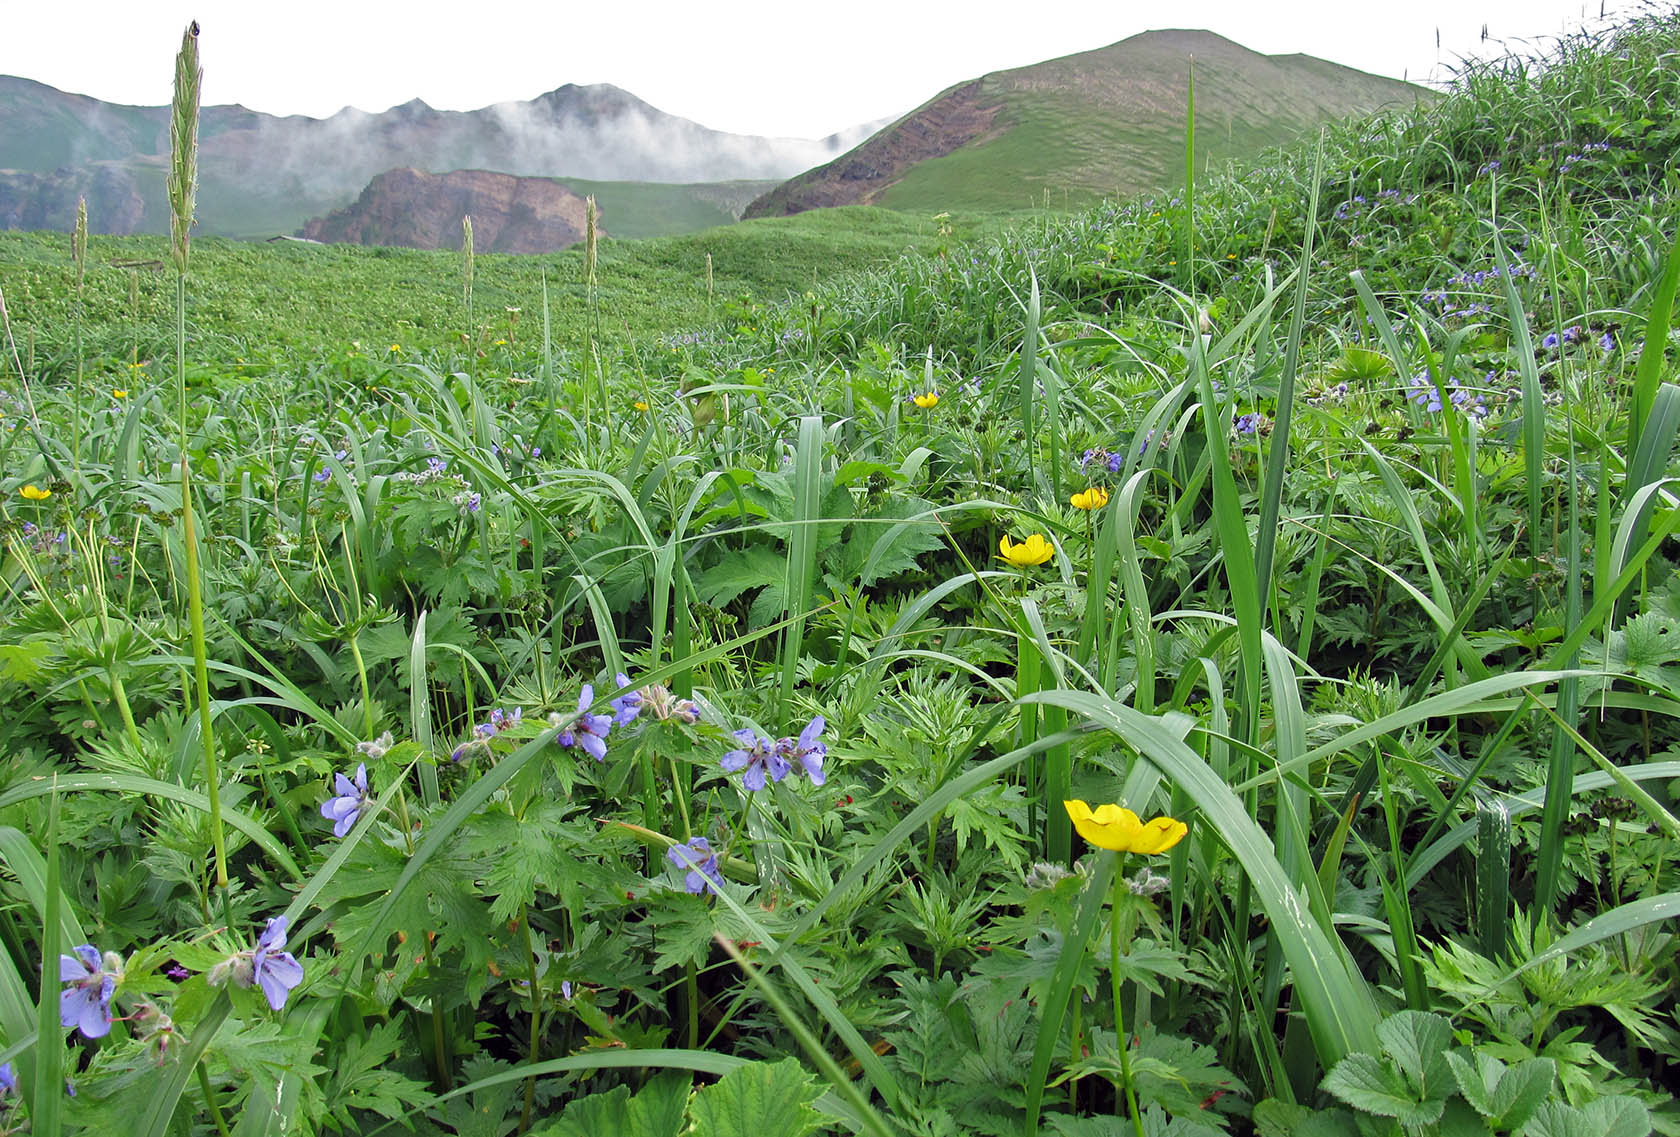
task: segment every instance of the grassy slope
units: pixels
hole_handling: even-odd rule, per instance
[[[188,325],[199,344],[194,353],[207,364],[269,351],[328,354],[355,340],[433,346],[457,341],[463,323],[458,252],[202,240],[194,244]],[[608,240],[600,246],[598,295],[608,338],[652,336],[707,320],[706,255],[713,259],[714,316],[731,304],[776,301],[845,272],[881,265],[932,240],[934,226],[925,219],[869,206],[757,221],[649,241]],[[93,356],[126,357],[137,336],[142,357],[160,352],[170,340],[173,281],[161,267],[141,267],[139,326],[130,318],[131,269],[110,267],[118,261],[166,262],[166,240],[158,237],[95,237],[90,240],[85,340]],[[15,336],[53,374],[54,360],[69,359],[71,262],[67,234],[0,232],[0,273]],[[493,340],[506,334],[509,307],[521,308],[519,337],[540,336],[542,280],[546,272],[555,339],[562,347],[580,343],[584,303],[581,250],[541,257],[481,256],[476,263],[475,304],[482,334]],[[957,237],[976,232],[972,222]]]

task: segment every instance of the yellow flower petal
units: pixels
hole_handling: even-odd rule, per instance
[[[1163,815],[1144,823],[1132,851],[1148,855],[1161,853],[1175,845],[1187,834],[1187,824]]]
[[[41,488],[31,483],[24,486],[18,491],[25,500],[40,502],[52,496],[51,490]]]
[[[1102,487],[1092,487],[1070,496],[1070,504],[1075,508],[1088,511],[1099,509],[1106,505],[1109,500],[1108,491]]]
[[[1063,804],[1078,833],[1092,845],[1120,853],[1133,852],[1148,855],[1164,852],[1184,837],[1187,832],[1187,825],[1164,815],[1144,822],[1131,810],[1114,803],[1101,804],[1093,811],[1085,801],[1068,800]]]
[[[1033,533],[1024,542],[1014,543],[1006,533],[1001,537],[999,546],[1001,559],[1017,567],[1028,567],[1042,564],[1051,559],[1054,554],[1054,548],[1041,534]]]
[[[938,393],[932,392],[927,393],[914,396],[912,400],[917,407],[925,410],[931,409],[937,405],[939,401]]]

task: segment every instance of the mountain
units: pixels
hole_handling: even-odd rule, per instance
[[[198,231],[203,234],[261,237],[296,229],[310,218],[350,204],[377,174],[406,167],[435,171],[480,170],[532,176],[682,183],[783,178],[844,152],[867,136],[873,124],[815,140],[746,136],[717,131],[659,110],[617,87],[567,85],[527,102],[508,102],[466,112],[436,110],[418,99],[377,114],[347,108],[326,119],[271,116],[233,105],[203,108],[200,129]],[[137,195],[149,203],[138,215],[129,207],[98,208],[89,194],[90,228],[96,232],[167,232],[167,218],[151,203],[162,183],[169,150],[167,108],[119,106],[20,78],[0,76],[0,228],[67,228],[73,221],[75,196],[96,185],[113,202]]]
[[[1056,205],[1182,184],[1187,72],[1194,59],[1197,161],[1250,157],[1268,146],[1288,143],[1324,121],[1435,97],[1422,88],[1303,55],[1265,56],[1205,30],[1148,31],[1100,49],[987,75],[954,86],[827,164],[798,175],[751,205],[745,216],[772,216],[843,204],[875,204],[912,211],[1011,209],[1041,203],[1047,190]]]

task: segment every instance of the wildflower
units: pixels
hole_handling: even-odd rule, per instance
[[[565,980],[560,983],[560,988],[563,998],[570,1000],[573,996],[574,988],[573,982],[569,980]]]
[[[1427,371],[1413,376],[1409,384],[1408,399],[1432,413],[1439,412],[1442,408],[1440,393],[1432,381],[1430,374]]]
[[[250,966],[251,981],[260,986],[271,1008],[277,1011],[283,1007],[290,991],[301,983],[304,977],[303,968],[291,954],[284,951],[288,918],[282,915],[269,920],[251,957]]]
[[[929,392],[917,395],[912,398],[912,402],[919,408],[925,410],[929,410],[937,406],[939,399],[939,395],[935,392]]]
[[[1108,503],[1109,497],[1107,490],[1101,487],[1092,487],[1070,496],[1070,504],[1075,508],[1088,511],[1100,509]]]
[[[650,405],[646,401],[638,400],[632,404],[634,409],[639,412],[646,412],[650,409]]]
[[[604,761],[607,753],[606,739],[614,720],[608,715],[587,713],[594,700],[592,684],[584,684],[581,689],[576,718],[566,724],[557,711],[549,716],[550,725],[560,727],[556,740],[560,746],[567,748],[582,748],[598,761]]]
[[[827,780],[822,768],[823,759],[826,755],[826,745],[818,740],[826,727],[825,719],[818,714],[808,723],[797,738],[783,738],[776,743],[778,753],[791,765],[796,761],[802,766],[814,785],[821,786]]]
[[[79,1028],[85,1037],[91,1039],[105,1036],[110,1030],[112,1019],[110,1003],[121,968],[121,961],[113,952],[104,956],[90,943],[73,948],[75,955],[60,955],[60,973],[62,982],[69,984],[61,994],[61,1026]]]
[[[1602,351],[1607,353],[1613,351],[1615,347],[1615,342],[1612,332],[1606,331],[1598,341],[1598,345]]]
[[[614,711],[613,726],[624,726],[634,720],[641,710],[644,700],[642,692],[638,690],[633,690],[631,680],[624,673],[618,673],[614,679],[622,693],[609,702]]]
[[[324,484],[330,479],[331,475],[329,468],[322,467],[314,476],[313,480],[319,484]]]
[[[1556,331],[1546,334],[1542,341],[1542,348],[1548,350],[1552,350],[1557,348],[1561,342],[1559,334]]]
[[[1019,568],[1040,565],[1051,559],[1054,553],[1054,547],[1041,534],[1033,533],[1025,541],[1018,543],[1012,542],[1007,534],[1003,535],[1000,541],[1000,558]]]
[[[685,889],[692,894],[717,893],[722,883],[716,855],[711,851],[708,839],[696,835],[685,844],[674,845],[667,850],[667,859],[678,869],[686,870]]]
[[[769,781],[780,783],[792,769],[788,759],[781,751],[776,742],[744,729],[734,731],[734,736],[742,746],[727,752],[720,760],[720,765],[726,773],[745,771],[742,784],[750,793],[764,789],[767,774]]]
[[[1091,844],[1117,852],[1133,852],[1149,855],[1163,852],[1175,845],[1187,832],[1187,827],[1183,822],[1162,815],[1143,823],[1134,811],[1112,803],[1102,804],[1094,812],[1085,801],[1067,800],[1064,806],[1077,831]]]
[[[111,393],[113,397],[120,400],[128,397],[129,393],[126,389],[118,388],[114,388]]]
[[[320,812],[323,817],[334,822],[333,835],[339,838],[346,836],[357,821],[362,810],[366,808],[369,789],[365,763],[358,765],[354,780],[341,773],[334,774],[334,795],[320,806]]]
[[[0,1096],[8,1093],[17,1094],[19,1089],[17,1078],[11,1063],[0,1063]]]
[[[24,486],[19,490],[19,494],[26,500],[40,502],[52,496],[52,491],[40,488],[32,483]]]
[[[402,350],[399,344],[394,343],[390,345],[390,352],[394,354],[400,354]]]

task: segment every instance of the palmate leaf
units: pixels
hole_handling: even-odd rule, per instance
[[[607,1092],[592,1094],[569,1103],[560,1119],[532,1129],[532,1137],[597,1137],[608,1134],[618,1137],[676,1137],[683,1127],[690,1091],[690,1079],[687,1075],[669,1072],[655,1078],[632,1098],[628,1086],[618,1086]]]
[[[1524,1137],[1649,1137],[1651,1125],[1648,1109],[1636,1099],[1625,1096],[1613,1096],[1596,1099],[1580,1109],[1558,1101],[1549,1101],[1541,1105],[1522,1132]]]
[[[729,552],[721,562],[697,573],[690,580],[696,598],[715,607],[726,605],[748,590],[769,587],[780,590],[785,583],[786,559],[782,552],[757,544],[737,552]]]
[[[1421,1099],[1446,1098],[1451,1092],[1453,1084],[1452,1071],[1445,1058],[1452,1042],[1451,1022],[1442,1015],[1407,1010],[1399,1012],[1381,1022],[1375,1029],[1385,1053],[1394,1060]]]
[[[755,1062],[729,1074],[714,1085],[695,1093],[689,1108],[695,1132],[714,1137],[804,1137],[825,1120],[810,1106],[822,1093],[812,1077],[792,1058],[775,1063]]]
[[[404,1043],[404,1027],[397,1021],[374,1026],[365,1038],[350,1037],[346,1042],[336,1077],[330,1081],[325,1110],[348,1129],[354,1126],[352,1110],[370,1111],[391,1119],[402,1116],[408,1103],[427,1091],[424,1084],[414,1081],[387,1067],[386,1063]]]

